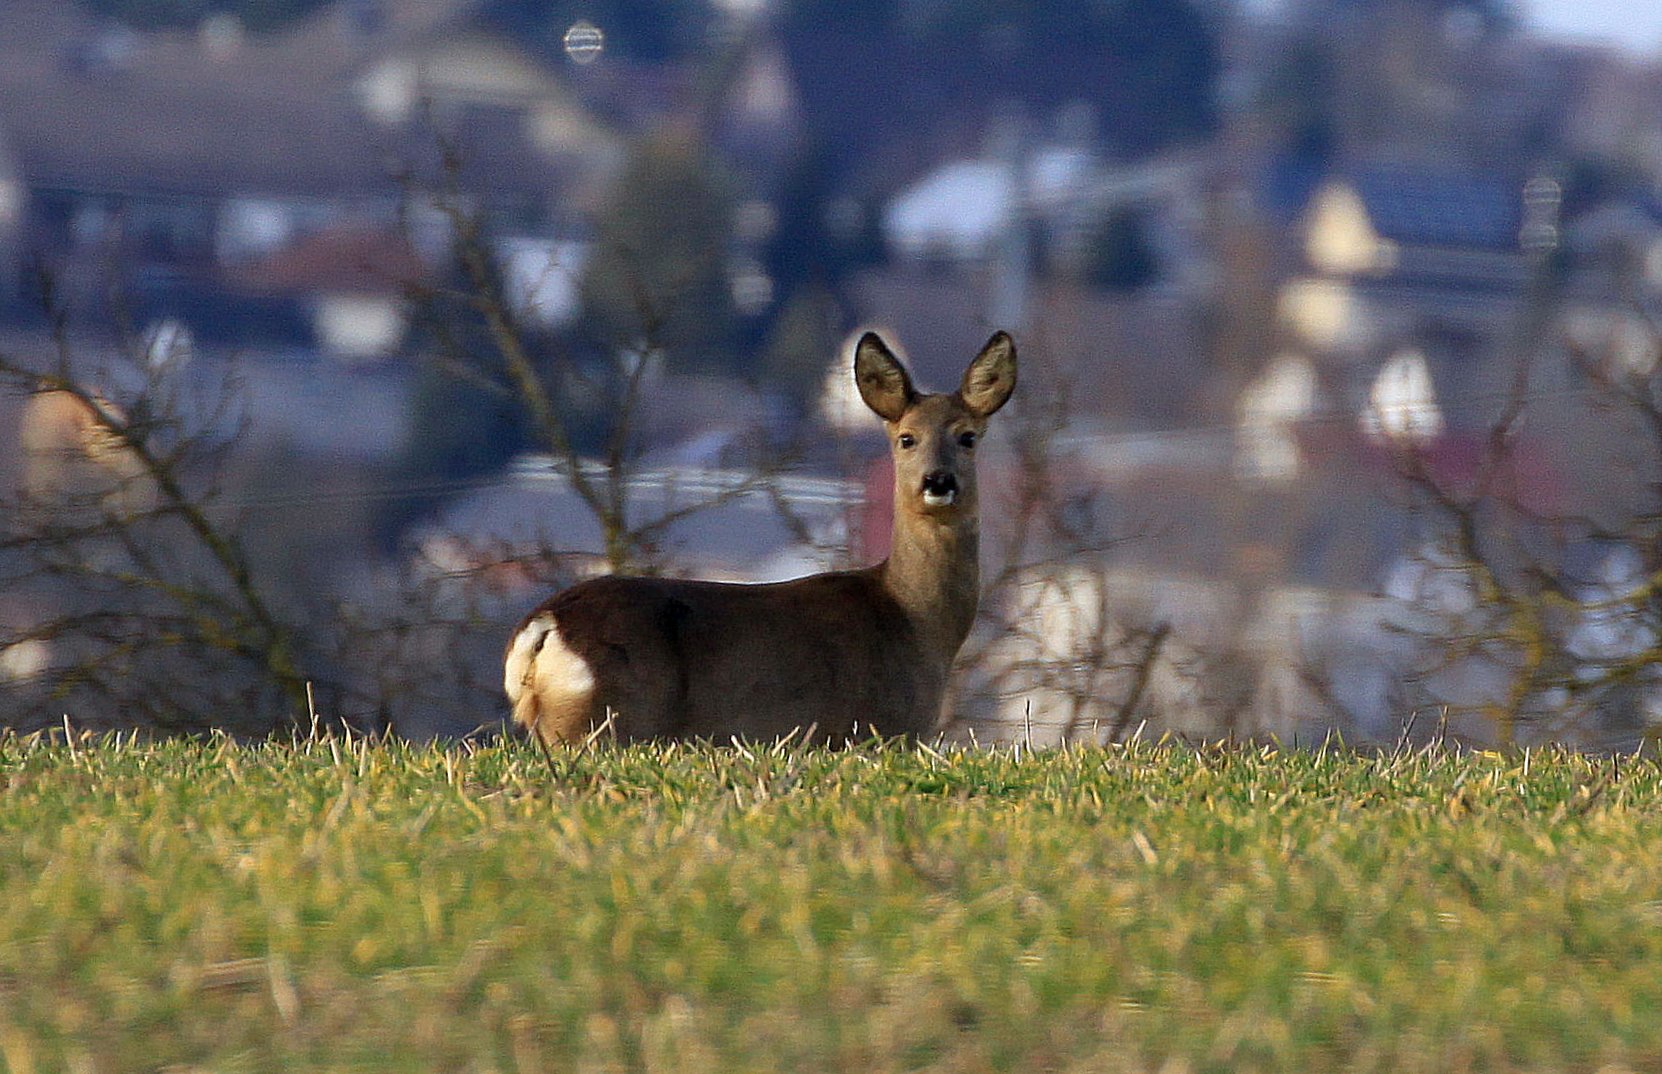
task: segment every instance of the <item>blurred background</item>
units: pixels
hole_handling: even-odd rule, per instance
[[[1107,739],[1135,733],[1382,741],[1438,735],[1495,743],[1553,739],[1630,749],[1662,722],[1662,393],[1656,387],[1662,271],[1662,11],[1612,0],[1090,0],[5,0],[0,8],[0,509],[0,685],[8,724],[265,732],[321,720],[424,737],[500,725],[500,648],[517,619],[556,585],[609,568],[761,581],[882,558],[888,534],[887,460],[875,421],[850,393],[849,339],[875,326],[906,356],[924,387],[948,390],[993,329],[1017,336],[1024,383],[988,445],[984,621],[966,649],[948,730],[976,738]]]

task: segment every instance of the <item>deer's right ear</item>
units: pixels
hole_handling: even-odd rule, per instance
[[[859,393],[869,408],[887,421],[897,421],[918,397],[905,369],[880,338],[874,332],[867,332],[859,340],[855,350],[854,373]]]

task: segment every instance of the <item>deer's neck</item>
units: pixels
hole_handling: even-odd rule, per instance
[[[921,635],[950,661],[971,629],[979,597],[979,536],[974,514],[968,511],[949,523],[903,511],[898,503],[890,557],[880,568],[884,586],[905,611]]]

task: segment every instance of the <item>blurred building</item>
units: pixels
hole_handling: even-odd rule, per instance
[[[65,298],[98,292],[111,265],[119,263],[140,315],[177,317],[202,339],[219,342],[341,342],[340,295],[338,280],[320,279],[311,291],[303,275],[287,271],[280,287],[248,287],[256,261],[316,259],[329,236],[409,226],[425,257],[443,253],[445,221],[412,197],[406,178],[427,183],[441,178],[440,145],[453,152],[466,188],[507,234],[558,238],[601,196],[619,158],[620,142],[576,97],[546,60],[466,16],[466,4],[387,3],[379,20],[354,19],[346,8],[328,8],[282,34],[252,36],[221,20],[207,20],[197,33],[138,34],[95,21],[74,4],[21,0],[0,7],[0,126],[12,151],[0,156],[0,255],[21,245],[56,266]],[[401,250],[359,246],[332,255],[358,261],[337,271],[394,276],[405,269]],[[27,316],[14,293],[10,316]]]

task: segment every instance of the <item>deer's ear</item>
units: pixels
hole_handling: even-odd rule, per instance
[[[1013,341],[1007,333],[1000,331],[995,333],[966,371],[958,393],[965,406],[976,417],[985,418],[997,411],[1008,401],[1015,387],[1017,370],[1016,353]]]
[[[915,400],[917,396],[907,372],[881,339],[874,332],[867,332],[859,340],[855,350],[854,373],[860,395],[869,408],[887,421],[897,421]]]

